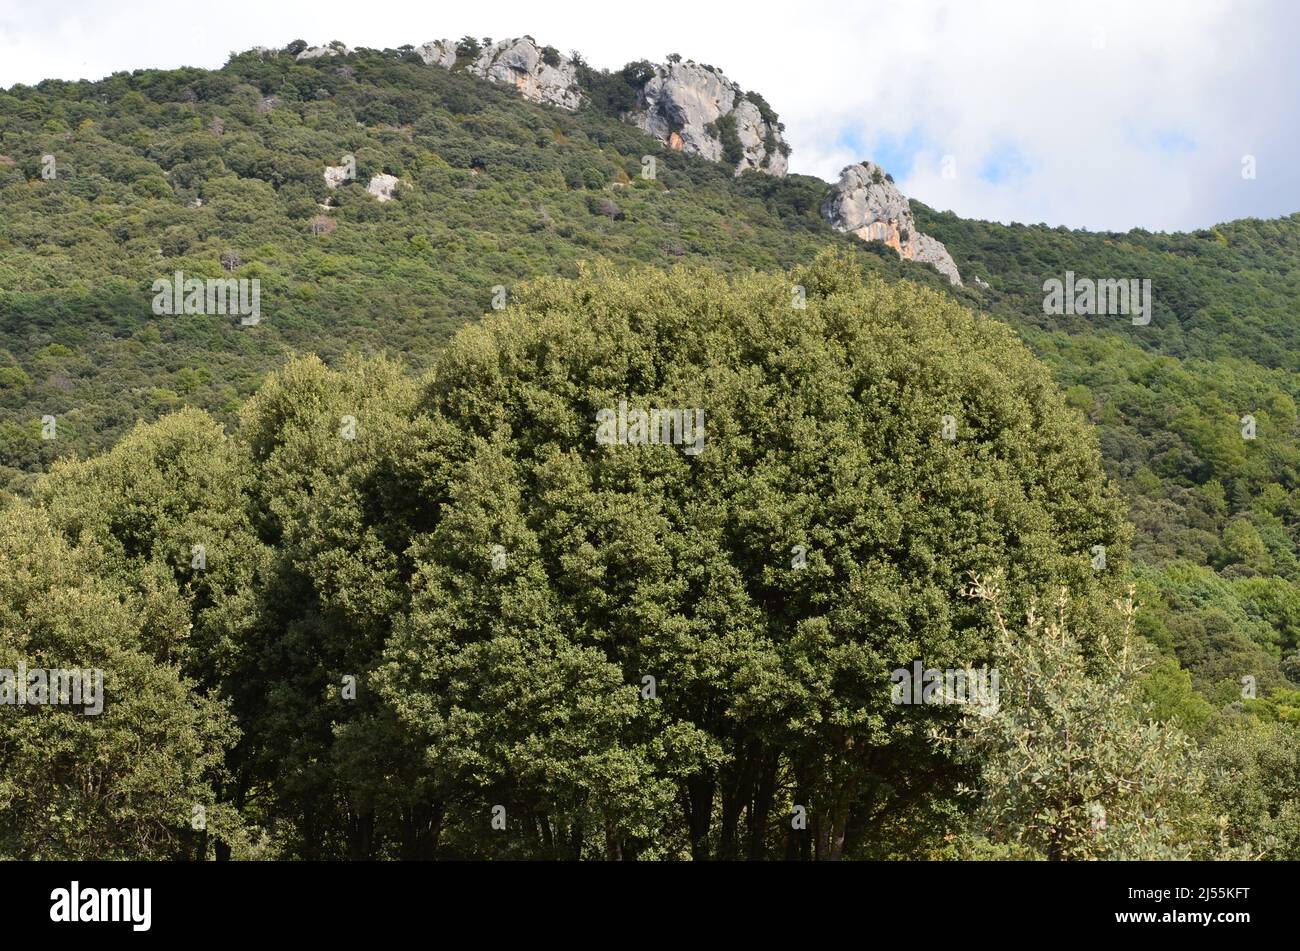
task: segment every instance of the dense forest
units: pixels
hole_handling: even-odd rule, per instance
[[[24,858],[1300,858],[1300,365],[1300,217],[1232,222],[1195,234],[1105,233],[970,221],[912,203],[918,227],[947,244],[967,286],[825,225],[821,180],[745,173],[670,150],[619,119],[638,69],[581,72],[587,104],[569,114],[453,69],[430,68],[408,48],[298,61],[289,52],[243,52],[220,70],[147,71],[0,91],[0,665],[103,667],[108,701],[97,718],[53,708],[0,708],[0,856]],[[706,451],[600,446],[593,437],[597,412],[621,403],[704,410]],[[997,666],[1004,696],[997,711],[892,703],[889,672],[920,658],[935,668]],[[1154,319],[1045,315],[1042,283],[1065,273],[1152,280]],[[261,320],[154,313],[151,286],[175,274],[261,281]],[[364,184],[381,172],[401,179],[393,201],[378,202]],[[329,189],[322,172],[355,155],[357,179]]]

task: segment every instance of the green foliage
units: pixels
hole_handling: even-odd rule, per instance
[[[425,66],[406,48],[295,62],[302,40],[275,54],[239,53],[221,70],[149,70],[0,91],[0,526],[5,557],[62,597],[59,617],[34,627],[31,592],[9,591],[8,660],[76,645],[155,693],[95,720],[56,713],[4,722],[0,752],[26,761],[0,788],[10,831],[0,853],[30,855],[571,856],[1039,856],[1041,845],[967,837],[940,844],[935,831],[966,821],[952,787],[964,773],[925,742],[933,711],[903,717],[864,686],[889,663],[977,660],[993,638],[953,596],[962,572],[1007,564],[1013,600],[1064,582],[1074,590],[1086,654],[1107,624],[1095,597],[1132,569],[1142,605],[1136,632],[1160,654],[1131,689],[1152,717],[1203,742],[1213,763],[1239,730],[1246,750],[1225,774],[1253,777],[1239,797],[1267,834],[1252,839],[1244,821],[1208,834],[1270,856],[1295,856],[1287,787],[1264,776],[1295,745],[1300,624],[1300,335],[1293,320],[1300,217],[1235,222],[1191,234],[1103,234],[963,220],[912,202],[918,225],[993,287],[952,287],[932,269],[830,230],[818,213],[827,186],[812,177],[731,176],[740,140],[722,120],[723,164],[672,152],[623,121],[653,68],[642,60],[610,73],[573,58],[586,102],[575,114],[531,103],[462,70],[491,40],[463,38],[455,71]],[[599,460],[575,435],[619,389],[632,398],[723,400],[708,406],[710,440],[741,473],[730,482],[705,459]],[[263,322],[152,315],[149,285],[174,273],[261,280]],[[1041,282],[1070,270],[1082,276],[1152,278],[1154,321],[1044,315]],[[170,770],[153,785],[126,759],[121,716],[148,718]],[[119,812],[78,794],[83,758],[99,756],[137,797]],[[480,559],[499,531],[520,547],[507,592]],[[484,312],[498,284],[511,290],[512,308],[446,347],[455,330]],[[670,278],[586,268],[597,257],[621,266],[708,265]],[[775,570],[797,535],[811,539],[808,573],[788,579]],[[380,205],[363,188],[380,171],[403,178],[400,199]],[[1066,397],[1002,327],[966,316],[953,302],[1003,320],[1043,362]],[[360,180],[328,190],[321,171],[353,153]],[[636,698],[648,664],[668,677],[657,708]],[[960,439],[930,452],[939,414],[957,416]],[[508,806],[505,838],[479,822],[487,801]],[[65,824],[42,841],[41,783]],[[791,282],[808,287],[810,308],[787,325]],[[187,827],[190,808],[210,803],[211,841]],[[88,615],[101,616],[93,651],[71,632]],[[785,811],[806,805],[810,831],[791,836]],[[1110,566],[1094,578],[1087,553],[1105,544]],[[343,414],[362,421],[355,442],[337,438]],[[189,570],[192,545],[205,544],[210,567]],[[338,696],[344,675],[364,685],[353,702]],[[58,178],[40,178],[44,153],[58,156]],[[1105,854],[1146,850],[1147,833]],[[744,96],[774,125],[772,108],[752,91]],[[639,178],[645,154],[657,158],[656,180]],[[664,311],[648,317],[633,305],[638,294]],[[904,277],[931,290],[878,287]],[[77,837],[105,833],[102,854]],[[1100,489],[1102,469],[1124,498]]]
[[[784,130],[783,124],[779,123],[777,115],[765,98],[755,91],[747,91],[743,97],[756,106],[764,122],[776,129]]]
[[[0,157],[0,217],[0,408],[0,485],[19,487],[61,455],[86,457],[117,443],[136,422],[154,420],[178,404],[157,398],[166,391],[231,425],[237,405],[291,352],[314,352],[331,361],[348,351],[400,353],[415,367],[427,367],[457,326],[485,310],[493,288],[541,275],[576,276],[578,263],[600,256],[622,264],[706,263],[725,272],[794,267],[828,246],[851,248],[872,271],[941,284],[924,266],[890,260],[831,230],[818,218],[821,185],[809,178],[741,184],[719,164],[670,150],[617,117],[631,109],[652,67],[643,60],[611,73],[579,69],[588,104],[575,114],[524,100],[517,93],[464,73],[423,65],[401,51],[366,51],[296,62],[290,54],[239,53],[219,72],[189,69],[118,74],[100,82],[52,83],[0,92]],[[179,271],[197,276],[260,279],[264,314],[257,328],[241,327],[236,319],[154,316],[150,285]],[[381,205],[363,191],[371,175],[387,171],[406,182],[399,200]],[[357,156],[358,180],[330,190],[322,173],[346,154]],[[588,192],[608,190],[624,217],[592,216]],[[38,357],[52,343],[75,350],[78,359],[58,367]],[[46,414],[59,418],[59,439],[41,442],[38,421]],[[58,178],[41,179],[39,158],[49,152],[58,158]],[[60,110],[70,132],[44,132],[43,119]],[[656,156],[656,180],[640,180],[641,157]],[[220,264],[227,251],[243,262],[231,273]]]
[[[1023,632],[1009,629],[999,576],[974,578],[971,595],[989,603],[997,634],[995,655],[1003,686],[996,706],[968,707],[955,735],[934,734],[936,740],[979,768],[978,809],[972,824],[983,839],[1011,847],[1010,857],[1040,856],[1049,860],[1187,858],[1206,846],[1199,837],[1198,798],[1206,780],[1194,746],[1179,730],[1146,720],[1139,699],[1141,650],[1133,635],[1134,606],[1131,597],[1119,605],[1124,624],[1117,640],[1098,634],[1097,657],[1090,661],[1079,634],[1071,632],[1064,589],[1049,620],[1030,609]]]
[[[174,590],[150,577],[130,591],[99,572],[101,552],[94,544],[74,546],[55,530],[46,514],[22,504],[9,506],[0,520],[0,670],[55,668],[103,671],[102,712],[95,715],[73,706],[5,706],[0,709],[0,853],[30,859],[155,859],[192,856],[199,845],[190,825],[195,807],[208,809],[213,828],[222,828],[231,842],[242,842],[242,821],[214,801],[225,773],[225,756],[239,734],[224,702],[208,696],[176,665],[186,617]]]
[[[825,255],[795,274],[723,277],[712,271],[588,269],[578,281],[548,279],[517,286],[509,308],[461,331],[429,372],[414,378],[390,362],[293,360],[244,406],[235,436],[190,410],[138,429],[104,457],[60,464],[32,492],[53,544],[95,560],[95,572],[63,568],[114,593],[141,649],[171,662],[187,693],[167,695],[168,708],[204,702],[234,714],[241,733],[205,794],[229,821],[214,837],[216,853],[313,857],[824,857],[920,854],[931,846],[934,825],[954,811],[952,766],[925,746],[924,731],[949,711],[892,704],[888,672],[921,655],[943,666],[989,655],[991,643],[976,613],[953,598],[966,571],[1005,563],[1018,601],[1064,577],[1091,599],[1124,570],[1125,529],[1086,429],[1014,336],[928,290],[865,280],[855,260]],[[604,446],[594,440],[596,411],[619,403],[704,409],[705,450],[694,457],[676,446]],[[29,506],[13,505],[0,521],[25,539]],[[157,809],[180,810],[196,779],[183,791],[159,790]],[[1098,542],[1112,550],[1111,568],[1095,573],[1087,553]],[[944,412],[962,420],[957,441],[941,438]],[[72,584],[50,564],[19,576],[51,574],[54,589]],[[204,570],[186,560],[198,539],[208,547]],[[795,804],[808,810],[808,831],[790,829]],[[794,282],[807,289],[807,309],[789,307]],[[504,807],[505,830],[492,829],[493,807]],[[794,546],[806,548],[807,566],[792,565]]]
[[[477,59],[483,48],[474,36],[465,35],[457,44],[456,49],[458,63],[462,61],[472,61]]]
[[[1225,817],[1225,835],[1249,843],[1252,856],[1277,860],[1294,861],[1300,858],[1300,805],[1295,792],[1300,783],[1300,729],[1280,723],[1260,723],[1247,718],[1230,724],[1210,747],[1209,756],[1214,769],[1210,791],[1214,812]]]
[[[1124,551],[1117,511],[1096,480],[1076,477],[1098,463],[1047,383],[1008,336],[926,295],[861,285],[855,268],[827,258],[795,277],[808,289],[808,309],[789,321],[765,316],[788,308],[789,283],[767,278],[725,284],[706,274],[594,274],[582,283],[542,282],[521,290],[508,313],[460,335],[439,366],[427,410],[459,453],[422,482],[448,486],[441,523],[419,553],[411,622],[387,647],[384,688],[409,728],[439,751],[430,761],[468,757],[479,769],[508,811],[544,808],[550,826],[590,828],[593,817],[564,804],[585,801],[621,853],[710,856],[762,855],[768,834],[778,834],[777,779],[786,774],[813,818],[810,848],[821,856],[873,848],[858,814],[872,801],[880,826],[896,818],[881,792],[910,788],[909,772],[927,767],[908,746],[924,716],[891,706],[884,673],[921,653],[951,660],[981,653],[968,613],[947,606],[963,572],[990,559],[1009,558],[1023,590],[1064,574],[1094,586],[1084,553],[1097,537]],[[519,770],[457,728],[458,706],[474,710],[475,729],[510,730],[511,745],[535,751],[536,716],[544,713],[553,732],[566,720],[558,697],[534,712],[497,698],[529,681],[522,671],[577,648],[619,673],[586,707],[604,709],[650,674],[659,682],[659,697],[619,731],[629,786],[643,795],[674,778],[678,787],[637,830],[622,824],[651,806],[602,804],[595,788],[528,792],[517,787]],[[649,405],[706,407],[711,442],[696,461],[674,451],[608,453],[589,443],[594,413],[623,399]],[[1012,468],[1031,457],[1070,477],[1026,491]],[[945,453],[937,424],[944,408],[961,413],[969,435]],[[1024,562],[998,538],[1004,523],[1043,558]],[[495,581],[488,556],[494,543],[512,552],[506,576]],[[464,795],[465,776],[438,771],[428,784]],[[803,544],[810,551],[807,571],[789,568],[791,547]],[[691,804],[686,825],[663,810],[679,796]],[[739,804],[758,795],[757,814],[740,830]],[[528,665],[497,671],[488,660],[502,652]],[[579,781],[587,766],[556,771]],[[720,800],[721,827],[709,816]]]
[[[718,137],[722,145],[722,161],[729,166],[734,168],[744,157],[744,149],[738,134],[734,115],[730,114],[720,117],[709,125],[709,131]]]
[[[610,117],[617,119],[630,112],[636,107],[641,88],[654,73],[654,68],[647,60],[631,62],[618,71],[596,70],[584,64],[577,64],[578,81],[588,104],[594,109]]]
[[[1141,702],[1149,711],[1152,718],[1160,722],[1174,725],[1189,735],[1200,736],[1204,734],[1215,712],[1213,705],[1194,689],[1190,672],[1180,667],[1176,659],[1167,657],[1150,665],[1143,676],[1141,684]]]

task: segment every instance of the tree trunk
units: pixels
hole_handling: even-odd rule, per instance
[[[709,835],[716,782],[713,778],[696,776],[687,780],[684,801],[693,859],[697,861],[705,861],[710,860]]]
[[[760,768],[750,809],[748,827],[748,858],[752,861],[764,860],[767,856],[765,833],[775,795],[779,761],[776,756],[769,756]]]
[[[606,859],[609,861],[622,861],[623,858],[621,837],[611,825],[607,823],[606,828]]]

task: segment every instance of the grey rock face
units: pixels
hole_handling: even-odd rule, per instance
[[[780,148],[784,141],[779,130],[764,120],[758,106],[748,100],[742,100],[734,111],[736,130],[745,153],[737,168],[737,175],[750,167],[780,177],[786,175],[788,164],[787,154]],[[774,147],[768,152],[769,144]]]
[[[381,203],[393,200],[395,191],[400,181],[397,177],[386,173],[382,173],[372,177],[367,187],[367,192],[376,197]]]
[[[336,188],[348,180],[352,170],[347,166],[326,166],[323,173],[326,185],[331,189]]]
[[[690,62],[677,62],[659,66],[641,90],[637,109],[630,118],[640,128],[664,142],[671,148],[697,154],[712,161],[721,161],[727,153],[727,139],[733,134],[741,149],[736,165],[736,175],[751,168],[782,177],[786,172],[787,163],[779,128],[764,119],[758,106],[744,98],[743,90],[715,69]]]
[[[689,62],[677,62],[654,67],[654,72],[639,92],[637,108],[626,118],[673,149],[686,151],[716,162],[734,156],[737,175],[751,168],[780,177],[788,172],[788,150],[774,116],[765,117],[759,105],[747,99],[742,89],[714,68]],[[494,82],[515,87],[524,97],[574,111],[583,103],[574,62],[558,52],[548,57],[530,36],[500,41],[483,50],[465,71]],[[415,50],[425,63],[451,69],[456,63],[456,43],[448,39],[427,42]]]
[[[566,56],[555,54],[553,63],[547,63],[542,51],[531,37],[524,37],[499,41],[481,52],[477,59],[465,68],[468,72],[501,84],[514,86],[524,97],[534,101],[547,103],[572,111],[580,106],[582,98],[577,81],[577,69]],[[449,69],[455,62],[455,43],[446,40],[425,44],[422,48],[441,46],[442,54],[435,62]],[[449,60],[446,52],[449,48],[451,52]]]
[[[576,67],[568,58],[557,53],[552,64],[547,62],[542,50],[530,36],[499,41],[486,49],[465,69],[470,73],[500,84],[514,86],[523,96],[534,101],[547,103],[572,111],[580,106],[582,98],[578,85]],[[457,63],[456,43],[450,39],[426,42],[415,50],[425,63],[449,69]]]
[[[930,236],[917,232],[908,201],[886,176],[883,169],[869,161],[846,167],[822,205],[822,215],[836,230],[852,233],[864,241],[882,241],[897,251],[902,258],[929,264],[959,287],[962,283],[957,267],[943,244]]]
[[[723,148],[721,141],[707,129],[720,117],[731,112],[734,107],[736,92],[721,74],[690,63],[675,63],[656,67],[653,75],[641,90],[638,110],[632,118],[638,127],[674,148],[691,152],[713,161],[721,160]]]
[[[348,55],[351,51],[347,46],[336,41],[326,46],[306,48],[295,57],[295,61],[309,60],[327,56]]]
[[[581,94],[578,87],[576,68],[566,57],[557,54],[554,66],[545,62],[542,51],[530,37],[500,41],[482,52],[469,71],[499,83],[513,85],[525,98],[558,106],[570,110],[576,110],[581,103]]]
[[[415,50],[426,65],[438,65],[449,69],[455,64],[456,58],[455,43],[448,40],[428,41]]]

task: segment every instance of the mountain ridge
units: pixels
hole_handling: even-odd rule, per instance
[[[716,68],[672,55],[666,64],[631,63],[621,71],[635,87],[635,106],[618,114],[672,149],[735,166],[735,176],[751,170],[779,177],[786,175],[790,148],[781,136],[784,126],[761,95],[744,91]],[[475,76],[512,88],[529,100],[576,112],[591,96],[583,91],[582,63],[526,36],[479,45],[473,39],[428,41],[414,50],[424,63],[452,70],[461,68]],[[955,285],[962,284],[959,272],[943,243],[916,230],[907,202],[888,174],[869,160],[844,167],[838,182],[831,184],[821,214],[836,230],[850,232],[863,241],[882,241],[902,257],[932,265]],[[328,46],[302,48],[295,56],[296,61],[348,56],[350,49],[338,40]],[[299,41],[284,50],[292,54]],[[328,181],[335,169],[325,171]]]

